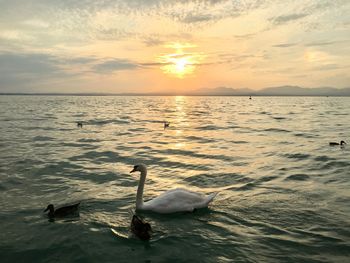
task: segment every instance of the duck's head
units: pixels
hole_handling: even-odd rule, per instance
[[[340,143],[340,145],[342,145],[346,144],[346,142],[342,140]]]
[[[44,212],[49,211],[50,211],[51,214],[54,210],[54,208],[53,204],[49,204],[45,210],[44,211]]]
[[[147,169],[145,164],[138,164],[134,166],[132,171],[129,172],[132,173],[137,171],[141,172],[145,172]]]

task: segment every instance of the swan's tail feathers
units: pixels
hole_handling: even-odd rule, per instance
[[[219,192],[217,192],[209,194],[207,200],[207,204],[208,204],[215,198],[218,193]]]

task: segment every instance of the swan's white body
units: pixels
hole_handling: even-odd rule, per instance
[[[141,164],[135,166],[132,172],[136,171],[140,171],[141,173],[140,179],[137,192],[136,203],[136,210],[145,210],[160,213],[188,212],[192,212],[195,208],[203,208],[207,207],[209,203],[210,203],[218,193],[214,193],[207,196],[203,194],[179,188],[170,190],[147,202],[143,202],[143,193],[144,185],[147,173],[147,169],[145,165]]]

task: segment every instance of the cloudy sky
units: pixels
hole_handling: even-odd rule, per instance
[[[331,86],[339,88],[350,87],[350,0],[197,0],[100,0],[0,0],[0,92],[119,92],[180,91],[221,86],[237,88],[246,87],[256,89],[287,84],[308,87]]]

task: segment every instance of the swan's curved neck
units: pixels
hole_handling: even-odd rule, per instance
[[[145,181],[147,173],[147,171],[146,169],[142,169],[141,174],[137,191],[136,202],[136,209],[138,209],[142,208],[143,204],[143,194]]]

